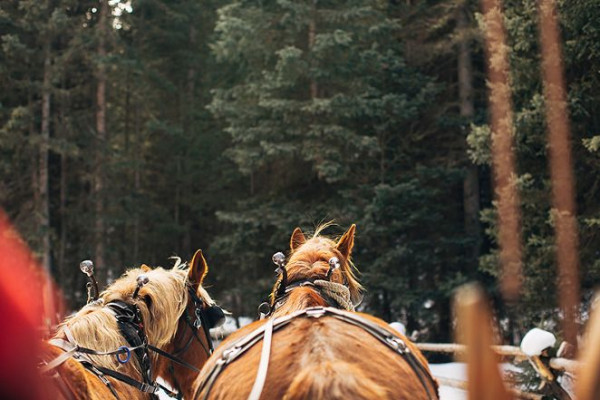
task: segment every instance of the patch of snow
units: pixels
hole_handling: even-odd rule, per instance
[[[449,362],[451,363],[429,364],[430,370],[435,378],[442,378],[465,382],[467,381],[467,377],[466,364],[458,362]],[[468,396],[467,392],[462,389],[440,384],[439,390],[440,398],[442,400],[466,400]],[[511,371],[518,372],[522,372],[521,369],[510,363],[502,363],[499,367],[504,372]]]
[[[404,324],[400,322],[392,322],[389,324],[391,328],[392,328],[398,332],[403,335],[406,335],[406,328]]]
[[[556,342],[556,337],[551,333],[547,331],[537,328],[533,328],[527,333],[521,342],[520,348],[526,355],[530,357],[535,356],[539,356],[542,352],[544,350],[550,347],[553,347]]]
[[[456,388],[447,386],[439,386],[439,394],[440,400],[467,400],[468,396],[467,392],[461,389]]]
[[[460,381],[466,381],[466,366],[464,363],[452,362],[451,363],[435,364],[429,364],[430,369],[434,377],[450,379]],[[461,389],[448,386],[440,385],[439,389],[440,399],[443,400],[467,400],[467,392]]]
[[[171,397],[167,395],[168,394],[161,389],[157,392],[157,394],[159,399],[162,400],[172,400],[172,398]],[[172,391],[176,391],[170,387],[167,383],[160,378],[157,378],[156,382],[164,386]]]

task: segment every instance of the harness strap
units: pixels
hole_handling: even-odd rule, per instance
[[[266,380],[270,356],[271,342],[273,331],[273,319],[269,319],[265,325],[264,335],[262,343],[261,357],[256,376],[252,389],[248,398],[248,400],[259,400],[261,394]]]
[[[102,383],[104,383],[111,392],[116,399],[119,400],[121,399],[114,388],[111,383],[98,368],[89,362],[85,361],[81,362],[84,367],[90,371],[100,379]]]
[[[178,394],[176,398],[178,399],[176,400],[182,400],[183,398],[183,392],[179,383],[179,382],[176,377],[174,369],[173,364],[171,363],[168,368],[168,369],[171,374],[175,388],[176,389]]]
[[[192,335],[200,344],[209,358],[213,351],[213,346],[212,341],[210,335],[210,331],[206,332],[205,333],[209,347],[207,348],[204,344],[200,338],[197,333],[197,329],[189,316],[186,311],[185,317],[185,321],[187,325],[191,328]],[[186,346],[187,348],[191,342],[191,338]],[[202,323],[204,326],[205,324],[203,321]]]
[[[419,361],[399,336],[367,320],[356,314],[330,307],[311,307],[277,318],[271,318],[264,324],[223,350],[212,369],[204,378],[195,395],[194,400],[204,391],[203,399],[207,399],[211,389],[222,370],[264,337],[266,338],[267,330],[271,333],[288,325],[291,320],[300,316],[318,318],[325,316],[330,316],[363,329],[403,358],[414,371],[425,390],[429,399],[434,399],[427,384],[426,379],[435,388],[435,380]],[[261,368],[259,364],[255,386],[261,372]],[[263,347],[260,364],[262,364],[265,347]],[[262,393],[258,392],[258,397],[248,398],[250,400],[258,399]],[[265,380],[267,370],[265,366],[264,375]],[[268,354],[266,362],[268,365]]]
[[[208,374],[201,382],[200,386],[195,394],[194,399],[197,399],[200,394],[204,392],[203,399],[207,399],[210,392],[217,378],[224,368],[243,354],[256,343],[261,340],[267,323],[265,323],[247,335],[235,342],[222,352],[220,356],[215,362],[214,367],[210,370]],[[281,317],[274,321],[273,328],[274,331],[283,327],[297,315],[301,315],[299,311],[285,316]]]
[[[63,353],[49,362],[47,364],[40,368],[40,373],[45,374],[61,365],[75,354],[77,350],[77,347],[73,347],[73,348]]]
[[[73,356],[80,356],[84,354],[89,355],[99,355],[106,356],[123,354],[139,349],[145,345],[141,345],[132,347],[123,346],[116,350],[112,351],[98,351],[77,345],[59,338],[55,338],[48,341],[51,344],[64,350],[65,352],[55,358],[39,369],[42,374],[44,374],[56,368]]]
[[[105,367],[97,366],[93,367],[97,369],[104,374],[123,382],[145,393],[154,394],[159,390],[159,386],[156,384],[141,382],[126,375],[110,369]]]
[[[187,368],[194,371],[199,373],[200,371],[198,368],[183,360],[173,356],[171,354],[164,351],[154,346],[150,345],[148,345],[148,349],[149,349],[161,356],[166,358]]]

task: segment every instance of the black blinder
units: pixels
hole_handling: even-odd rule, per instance
[[[224,324],[226,319],[225,315],[223,311],[219,306],[214,305],[208,307],[203,310],[204,315],[207,324],[210,329],[214,328],[218,328]]]

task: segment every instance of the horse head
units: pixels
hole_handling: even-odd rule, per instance
[[[201,285],[209,269],[202,254],[199,250],[185,269],[177,267],[172,269],[152,268],[146,265],[129,270],[101,293],[99,300],[89,304],[63,323],[59,329],[57,336],[74,342],[80,346],[106,352],[128,345],[133,346],[126,332],[133,327],[133,335],[147,342],[149,350],[134,357],[132,352],[129,362],[124,363],[117,358],[100,355],[88,355],[94,365],[119,371],[141,380],[146,376],[152,381],[158,376],[187,396],[186,390],[212,352],[212,344],[208,330],[222,323],[224,319],[223,313]],[[122,314],[133,315],[131,325],[127,319],[124,325]]]
[[[271,295],[271,306],[275,311],[279,315],[294,311],[301,308],[320,305],[330,305],[342,308],[350,308],[360,302],[362,287],[356,277],[355,268],[352,262],[352,252],[356,226],[353,224],[337,241],[320,234],[329,224],[318,226],[313,235],[308,240],[300,228],[296,228],[293,232],[290,239],[290,250],[288,261],[275,285]],[[331,296],[323,295],[324,287],[339,289],[344,297],[348,297],[348,302],[336,301],[331,305]]]

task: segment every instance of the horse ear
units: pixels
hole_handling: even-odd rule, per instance
[[[293,232],[290,241],[290,248],[293,252],[294,251],[299,247],[306,242],[306,238],[302,231],[299,227],[296,227]]]
[[[151,271],[151,268],[145,264],[142,264],[140,267],[141,270],[145,272],[147,272]]]
[[[338,242],[336,247],[341,254],[347,259],[350,257],[354,244],[354,240],[356,225],[352,224],[350,228],[343,235]]]
[[[206,275],[208,271],[208,266],[206,261],[201,250],[199,248],[195,253],[190,263],[190,266],[188,274],[188,280],[192,285],[193,288],[196,289],[202,284],[203,280]]]

